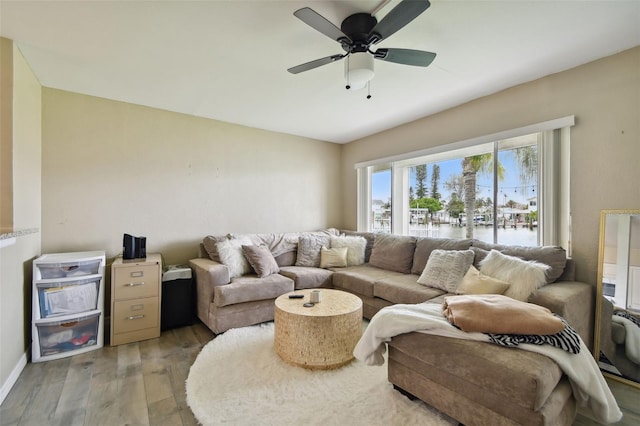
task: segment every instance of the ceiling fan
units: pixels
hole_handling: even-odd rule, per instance
[[[308,25],[330,38],[338,42],[346,53],[333,55],[305,63],[288,69],[289,73],[296,74],[347,58],[345,65],[345,77],[347,81],[346,89],[359,89],[367,86],[374,75],[373,69],[374,59],[401,64],[424,67],[429,66],[437,54],[419,50],[395,48],[379,48],[372,50],[375,45],[388,38],[413,20],[428,8],[431,3],[427,0],[403,0],[395,7],[379,22],[372,14],[364,13],[357,13],[349,16],[343,20],[339,28],[309,7],[297,10],[294,15]],[[389,2],[385,1],[381,6]]]

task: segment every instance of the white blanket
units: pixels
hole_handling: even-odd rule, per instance
[[[368,365],[380,365],[384,363],[385,342],[389,342],[393,336],[415,331],[449,337],[488,342],[488,336],[482,333],[470,333],[464,332],[451,325],[441,313],[441,304],[424,303],[423,304],[409,305],[398,304],[384,308],[373,317],[354,350],[354,356]],[[561,349],[546,345],[520,344],[518,348],[542,354],[554,360],[569,378],[575,398],[580,405],[589,407],[599,422],[607,423],[618,422],[622,417],[622,413],[596,363],[585,344],[580,339],[581,349],[579,354],[571,354]]]
[[[622,325],[625,329],[625,354],[631,361],[637,364],[640,364],[640,328],[630,320],[626,318],[616,315],[612,315],[612,321]]]

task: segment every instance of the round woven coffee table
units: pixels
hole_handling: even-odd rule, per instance
[[[311,307],[304,307],[303,304],[309,302],[311,290],[300,290],[282,295],[275,300],[275,329],[274,344],[276,352],[287,363],[309,369],[333,369],[348,364],[353,358],[353,351],[362,333],[362,302],[360,298],[347,292],[329,289],[321,289],[322,301]],[[304,299],[291,299],[287,296],[294,293],[304,295]]]

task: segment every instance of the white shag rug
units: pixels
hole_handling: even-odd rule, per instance
[[[292,366],[282,361],[275,351],[273,344],[274,327],[272,323],[230,330],[211,341],[203,348],[191,368],[186,382],[187,402],[199,422],[204,425],[230,424],[235,425],[376,425],[453,425],[457,423],[418,400],[412,401],[393,389],[387,378],[387,366],[368,366],[356,360],[346,366],[334,370],[314,371]]]

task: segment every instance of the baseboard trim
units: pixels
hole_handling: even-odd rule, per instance
[[[21,373],[25,367],[28,359],[26,351],[20,358],[18,362],[7,379],[2,385],[2,387],[0,390],[0,404],[2,404],[14,385],[17,381]]]

